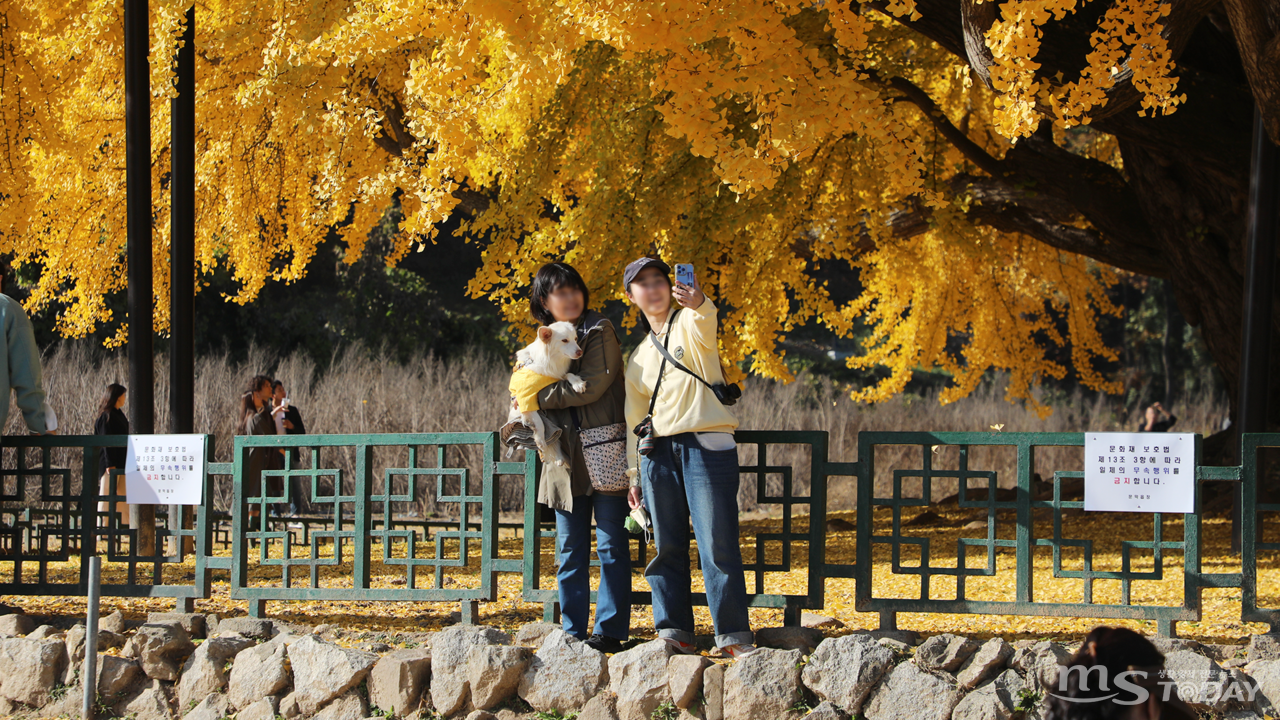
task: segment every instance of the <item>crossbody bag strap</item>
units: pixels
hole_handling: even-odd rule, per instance
[[[652,417],[656,405],[656,401],[665,370],[665,366],[671,356],[667,353],[665,345],[669,342],[671,334],[670,329],[680,309],[678,309],[671,314],[666,323],[666,330],[667,336],[664,340],[663,344],[659,346],[651,331],[649,336],[654,345],[665,356],[660,366],[659,375],[652,394],[647,416]],[[670,359],[674,363],[675,359]]]
[[[664,357],[664,362],[668,361],[675,367],[690,375],[709,388],[713,387],[699,375],[682,364],[672,356],[664,345],[658,345],[655,340],[653,344]]]

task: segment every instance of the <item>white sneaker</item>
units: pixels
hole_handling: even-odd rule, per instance
[[[678,652],[684,654],[697,654],[697,649],[695,645],[683,642],[671,637],[663,637],[662,639],[671,646]]]
[[[741,643],[720,648],[723,654],[735,660],[740,660],[758,652],[759,649],[754,645],[750,643]]]

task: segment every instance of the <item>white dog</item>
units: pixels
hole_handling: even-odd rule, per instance
[[[544,461],[556,465],[564,465],[564,458],[557,443],[548,445],[545,425],[539,411],[538,393],[546,387],[562,380],[568,380],[575,392],[582,392],[588,385],[578,376],[568,372],[571,362],[582,356],[582,350],[576,342],[576,330],[570,322],[557,322],[548,326],[540,327],[535,342],[517,352],[517,362],[510,382],[511,406],[508,423],[518,420],[533,431],[535,442]]]

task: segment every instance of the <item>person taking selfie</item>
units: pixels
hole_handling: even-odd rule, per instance
[[[726,655],[737,659],[755,651],[748,615],[745,582],[739,540],[738,509],[739,466],[734,432],[739,422],[726,406],[735,400],[736,386],[725,386],[717,345],[717,310],[687,266],[687,281],[671,285],[669,266],[657,259],[641,258],[626,266],[623,279],[627,297],[641,310],[640,325],[646,336],[632,354],[626,372],[626,412],[628,428],[628,472],[633,479],[628,501],[633,508],[645,504],[651,516],[656,549],[644,573],[652,589],[653,614],[658,635],[681,653],[696,653],[691,595],[689,522],[697,540],[710,612],[714,623],[716,646]]]

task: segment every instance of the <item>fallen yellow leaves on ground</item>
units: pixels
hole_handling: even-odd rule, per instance
[[[922,585],[918,569],[925,554],[932,568],[956,568],[959,538],[985,539],[989,533],[971,509],[933,507],[928,523],[906,525],[925,509],[903,509],[897,536],[915,544],[902,545],[894,573],[892,510],[878,507],[874,515],[873,597],[919,599]],[[388,634],[437,630],[454,622],[455,602],[318,600],[267,602],[268,616],[308,624],[333,623],[347,630]],[[898,628],[928,633],[950,632],[976,636],[1080,638],[1097,624],[1121,625],[1154,635],[1156,622],[1072,617],[901,612],[898,616]],[[805,595],[808,585],[808,517],[792,517],[787,535],[781,517],[743,521],[741,546],[748,569],[748,592],[756,592],[756,573],[750,570],[761,545],[767,567],[784,567],[784,547],[789,550],[790,569],[765,571],[760,579],[765,593]],[[1061,522],[1061,537],[1071,542],[1089,540],[1092,570],[1118,572],[1125,568],[1125,544],[1154,539],[1153,516],[1120,514],[1098,515],[1065,510]],[[1153,550],[1129,547],[1128,572],[1148,577],[1131,581],[1129,603],[1136,606],[1181,606],[1183,602],[1183,557],[1180,549],[1162,549],[1158,573]],[[1179,634],[1206,642],[1230,643],[1269,629],[1265,624],[1241,622],[1239,588],[1204,590],[1201,621],[1179,623]],[[480,621],[510,632],[543,616],[542,604],[524,601],[520,574],[499,574],[495,601],[480,603]],[[1085,581],[1055,573],[1053,546],[1037,547],[1033,557],[1034,601],[1046,603],[1084,602]],[[1014,548],[996,547],[993,575],[965,577],[965,599],[1010,602],[1016,598]],[[825,584],[825,601],[820,611],[845,623],[846,630],[878,628],[879,614],[855,611],[855,580],[829,577]],[[1240,557],[1229,552],[1229,519],[1209,516],[1202,520],[1203,573],[1240,573]],[[322,588],[353,588],[352,544],[347,538],[336,558],[333,544],[316,543],[316,585]],[[407,542],[393,542],[387,557],[374,537],[370,567],[370,588],[405,588]],[[261,548],[250,548],[248,582],[253,587],[284,587],[281,543],[269,541],[264,558]],[[85,598],[9,595],[0,600],[37,616],[84,616]],[[210,598],[196,600],[196,610],[230,617],[247,613],[247,602],[231,599],[227,571],[215,571]],[[1280,606],[1280,556],[1259,552],[1258,595],[1261,607]],[[443,568],[440,587],[479,588],[479,540],[473,540],[465,566]],[[133,619],[174,607],[171,598],[103,598],[103,613],[118,609]],[[826,535],[825,560],[829,565],[855,563],[856,531],[832,529]],[[138,565],[131,580],[125,563],[104,561],[103,583],[151,583],[151,566]],[[1123,604],[1120,580],[1094,579],[1091,601],[1102,606]],[[46,565],[46,582],[75,584],[79,578],[79,556],[64,561]],[[189,584],[196,574],[193,556],[162,568],[165,584]],[[927,596],[934,600],[956,600],[957,583],[955,575],[933,575]],[[555,588],[552,541],[543,540],[539,569],[541,588]],[[1082,571],[1087,553],[1082,546],[1061,546],[1060,570]],[[636,605],[632,615],[633,632],[640,637],[653,637],[651,609]],[[782,624],[782,610],[753,607],[750,615],[755,628]],[[1166,516],[1160,533],[1164,544],[1182,541],[1182,516]],[[1033,517],[1033,538],[1053,538],[1053,518],[1039,509]],[[995,539],[1012,540],[1015,532],[1014,515],[1002,511],[997,517]],[[522,558],[524,540],[513,536],[499,540],[499,557]],[[987,547],[968,547],[966,568],[986,568],[989,561]],[[437,587],[432,568],[419,567],[413,586],[420,588]],[[414,554],[420,559],[436,553],[435,536],[415,543]],[[307,587],[311,581],[311,568],[294,568],[291,587]],[[709,612],[696,608],[697,633],[712,634]],[[442,542],[442,556],[456,560],[460,554],[457,539]],[[23,580],[30,582],[38,578],[36,563],[23,562]],[[294,545],[289,551],[292,559],[310,558],[310,547]],[[13,563],[0,563],[0,583],[12,580]],[[633,573],[634,590],[649,590],[638,566]],[[692,589],[702,591],[695,553]],[[855,522],[854,513],[833,513],[827,518]],[[217,548],[217,555],[230,555],[229,548]]]

